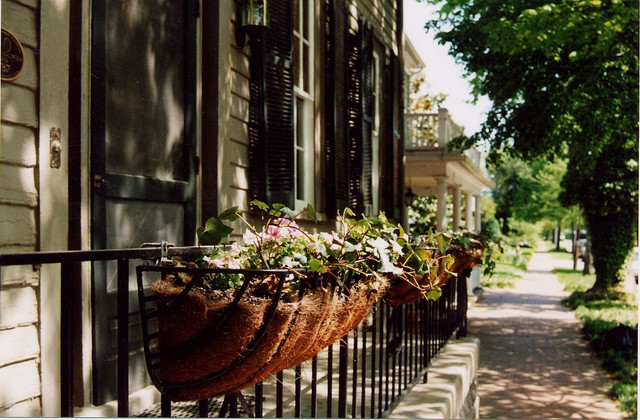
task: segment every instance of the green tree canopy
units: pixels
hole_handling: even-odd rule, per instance
[[[449,44],[451,54],[464,65],[477,95],[486,94],[494,103],[481,130],[470,138],[458,140],[461,147],[468,147],[480,141],[490,145],[490,160],[506,154],[526,158],[558,156],[569,160],[563,183],[564,191],[562,196],[564,204],[581,204],[592,237],[594,260],[597,276],[596,289],[608,287],[620,281],[622,266],[637,237],[638,194],[638,0],[509,0],[427,0],[439,6],[439,18],[426,24],[427,29],[436,31],[440,42]]]

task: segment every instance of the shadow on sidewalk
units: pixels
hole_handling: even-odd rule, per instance
[[[551,271],[555,265],[549,253],[536,252],[525,275],[515,290],[485,289],[484,298],[469,311],[469,335],[480,339],[480,365],[478,377],[478,388],[481,418],[508,418],[513,419],[548,418],[624,418],[608,394],[610,383],[604,374],[583,336],[580,325],[574,314],[560,304],[564,293]]]

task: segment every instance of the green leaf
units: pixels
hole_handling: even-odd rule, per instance
[[[435,301],[436,300],[440,298],[442,294],[442,291],[439,289],[435,289],[437,290],[432,290],[428,292],[427,293],[427,299]]]
[[[216,217],[220,220],[225,220],[234,221],[238,219],[238,208],[239,207],[235,206],[225,210]]]
[[[416,249],[415,252],[419,258],[423,261],[427,261],[431,259],[431,252],[427,250],[421,249]]]
[[[315,208],[312,205],[308,203],[305,208],[305,210],[310,219],[314,221],[317,221],[317,216]]]
[[[265,203],[261,201],[257,200],[253,200],[249,203],[252,205],[253,205],[263,211],[266,212],[269,210],[269,206]]]
[[[196,231],[199,241],[201,245],[216,245],[215,239],[212,234],[208,232],[202,227],[197,227]]]
[[[282,208],[282,212],[287,218],[291,220],[295,220],[296,214],[295,216],[295,212],[291,209],[285,206],[285,207]]]
[[[208,245],[215,245],[221,243],[223,239],[227,238],[233,231],[233,228],[224,224],[222,221],[214,217],[210,217],[205,224],[204,229],[200,228],[197,229],[196,232],[201,240],[202,243]]]
[[[329,271],[327,267],[319,260],[312,257],[309,262],[309,269],[312,271],[320,273],[325,273]]]

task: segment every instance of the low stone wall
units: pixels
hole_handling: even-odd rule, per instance
[[[479,339],[467,337],[455,340],[450,340],[441,351],[433,360],[429,367],[427,384],[417,384],[399,405],[391,413],[390,418],[421,418],[428,419],[469,418],[477,419],[479,415],[479,399],[476,392],[476,380],[479,356]]]

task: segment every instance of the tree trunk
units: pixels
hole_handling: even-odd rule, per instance
[[[593,262],[596,274],[596,281],[590,292],[596,292],[603,291],[615,286],[624,280],[625,272],[624,268],[626,260],[635,245],[635,220],[632,214],[621,211],[602,215],[601,207],[591,209],[585,206],[585,213],[592,242],[591,246],[593,253]],[[594,203],[590,206],[597,207]]]
[[[586,242],[586,247],[585,252],[583,258],[584,267],[583,268],[583,275],[588,275],[592,274],[592,268],[593,262],[592,264],[591,245],[591,240],[590,235],[587,235]]]

